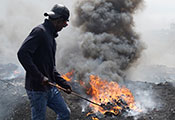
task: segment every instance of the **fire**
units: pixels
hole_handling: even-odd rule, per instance
[[[61,77],[66,80],[66,81],[71,82],[72,78],[73,78],[74,70],[72,70],[72,71],[62,75]]]
[[[92,101],[95,103],[99,104],[99,106],[94,104],[90,104],[90,106],[92,109],[94,113],[98,112],[102,113],[100,114],[111,115],[120,115],[123,111],[132,110],[140,112],[142,111],[140,110],[136,107],[134,97],[129,89],[124,86],[120,87],[119,84],[113,81],[109,82],[107,80],[103,80],[99,77],[94,75],[90,75],[89,78],[90,78],[90,82],[89,83],[90,87],[87,87],[85,82],[79,80],[79,84],[85,89],[87,90],[87,94],[91,96],[92,97],[91,100]],[[74,70],[63,75],[62,76],[66,81],[71,82],[72,82],[73,74],[74,74]],[[94,117],[90,117],[94,120],[98,120],[98,118]],[[87,116],[88,116],[93,113],[88,113]],[[74,81],[76,81],[75,79]]]
[[[105,80],[103,80],[99,77],[98,76],[90,75],[90,86],[92,86],[88,89],[87,94],[91,95],[92,96],[91,100],[97,103],[100,103],[105,106],[105,108],[91,104],[90,103],[90,107],[92,107],[95,113],[96,112],[101,112],[102,114],[109,113],[109,112],[115,114],[113,115],[117,115],[121,113],[119,112],[122,111],[124,109],[129,109],[134,110],[138,107],[135,106],[134,98],[130,90],[123,86],[124,87],[120,87],[116,82],[109,82]]]
[[[100,120],[98,118],[92,117],[92,120]]]

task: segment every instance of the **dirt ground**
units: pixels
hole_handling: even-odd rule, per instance
[[[144,105],[145,106],[150,106],[152,107],[148,107],[146,112],[141,112],[140,114],[127,116],[129,115],[123,114],[119,116],[113,116],[97,115],[98,119],[101,120],[175,120],[175,87],[172,83],[168,82],[160,83],[158,84],[145,82],[131,81],[127,81],[126,87],[130,89],[136,99],[140,96],[149,95],[140,99],[142,101],[146,101]],[[18,67],[12,64],[8,64],[6,65],[0,65],[0,120],[30,120],[31,115],[30,110],[30,105],[24,87],[24,77],[19,75],[15,76],[13,71]],[[66,94],[67,93],[62,92],[62,94],[66,102],[70,108],[71,110],[71,120],[92,120],[91,116],[87,116],[87,113],[92,110],[88,107],[84,107],[86,108],[83,112],[82,109],[82,104],[86,104],[84,103],[86,102],[80,99],[75,96]],[[48,108],[47,111],[46,120],[52,120],[56,119],[56,115],[53,111]],[[150,105],[148,104],[152,102],[148,102],[150,97],[152,97],[151,101],[153,100],[155,103],[155,105]]]
[[[175,120],[175,87],[170,83],[169,82],[157,84],[141,82],[132,82],[128,84],[134,84],[135,88],[132,89],[135,89],[141,85],[146,86],[142,89],[150,89],[150,85],[153,91],[152,93],[154,96],[154,100],[155,98],[157,102],[159,101],[162,103],[160,107],[158,108],[151,109],[146,113],[142,113],[136,116],[120,116],[114,117],[104,116],[101,118],[98,119],[101,120],[145,120]],[[71,120],[91,120],[91,117],[88,117],[86,116],[87,112],[82,112],[81,105],[80,107],[81,100],[76,97],[68,95],[64,93],[62,93],[71,110]],[[25,96],[22,98],[24,102],[22,102],[15,106],[15,108],[13,112],[4,119],[7,120],[30,120],[30,112],[29,101],[28,101],[26,96]],[[52,120],[56,118],[56,116],[54,112],[52,110],[48,109],[47,110],[47,120]]]

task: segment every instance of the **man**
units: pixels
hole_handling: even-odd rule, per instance
[[[61,95],[57,88],[48,85],[48,81],[51,82],[59,84],[62,87],[66,89],[65,93],[71,93],[71,87],[60,75],[56,70],[55,63],[55,59],[56,45],[55,38],[59,35],[56,33],[60,31],[69,24],[66,23],[69,21],[69,11],[64,5],[56,4],[52,9],[50,12],[44,13],[44,16],[48,17],[48,19],[45,19],[44,23],[34,28],[29,35],[25,40],[22,45],[18,52],[18,58],[20,62],[26,71],[25,86],[25,88],[31,104],[32,120],[45,120],[46,108],[47,106],[54,110],[57,115],[57,120],[69,120],[70,118],[70,113],[68,108]]]

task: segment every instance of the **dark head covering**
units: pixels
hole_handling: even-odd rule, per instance
[[[69,18],[70,14],[68,8],[63,5],[59,4],[58,4],[54,5],[54,7],[50,10],[52,11],[44,13],[44,16],[48,16],[52,19],[62,18],[67,21],[69,21]]]

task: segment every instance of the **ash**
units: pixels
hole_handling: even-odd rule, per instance
[[[163,82],[158,84],[145,82],[131,81],[126,83],[126,87],[130,89],[134,95],[136,100],[139,98],[141,104],[143,102],[144,106],[150,106],[152,107],[147,107],[147,111],[146,112],[142,111],[141,113],[137,114],[126,114],[124,113],[120,115],[116,116],[113,115],[109,113],[107,113],[104,115],[96,114],[92,114],[88,116],[87,117],[87,113],[92,112],[91,108],[88,107],[86,102],[80,99],[75,96],[66,94],[67,93],[61,92],[71,110],[71,120],[92,120],[92,117],[97,118],[100,120],[155,120],[174,120],[175,118],[175,95],[174,90],[175,92],[175,87],[172,82]],[[24,89],[24,74],[20,71],[19,67],[14,64],[8,64],[2,65],[1,63],[0,68],[0,77],[1,75],[0,82],[1,82],[0,87],[0,119],[3,120],[30,120],[31,113],[30,110],[30,105]],[[56,119],[56,115],[52,110],[48,108],[47,110],[47,114],[46,118],[47,120],[51,120]],[[149,97],[150,96],[156,103],[156,105],[152,106],[142,101],[148,101]],[[146,99],[144,96],[141,100],[139,97],[138,90],[141,95],[142,95],[142,91],[143,92],[147,93],[149,90],[149,95]],[[86,104],[86,106],[84,110],[82,110],[82,104]],[[77,87],[73,84],[72,83],[73,87]],[[11,77],[11,76],[15,76],[16,77]]]
[[[64,97],[71,110],[71,120],[93,120],[90,118],[94,117],[98,117],[99,120],[145,120],[174,120],[175,118],[175,95],[174,90],[175,92],[175,87],[169,82],[162,83],[156,84],[152,83],[140,82],[131,82],[127,84],[135,87],[132,88],[133,90],[139,88],[141,85],[145,87],[142,88],[143,91],[149,91],[151,86],[152,90],[152,96],[154,96],[154,100],[158,103],[156,104],[162,104],[158,107],[157,107],[150,109],[145,113],[141,113],[138,115],[134,116],[130,115],[131,116],[125,115],[115,116],[108,116],[102,115],[104,116],[93,115],[89,116],[85,115],[91,110],[88,108],[87,107],[83,113],[82,110],[80,102],[81,104],[82,102],[82,100],[74,96],[63,93],[62,94]],[[30,120],[30,111],[29,102],[27,99],[23,99],[23,102],[16,105],[13,112],[6,117],[5,120]],[[54,112],[48,108],[47,113],[47,120],[52,120],[56,118],[56,116]]]
[[[15,107],[19,104],[23,102],[26,97],[25,95],[24,82],[24,78],[22,74],[23,74],[20,70],[18,66],[14,64],[10,63],[8,64],[0,64],[0,118],[1,120],[5,118],[11,114],[14,110]]]

